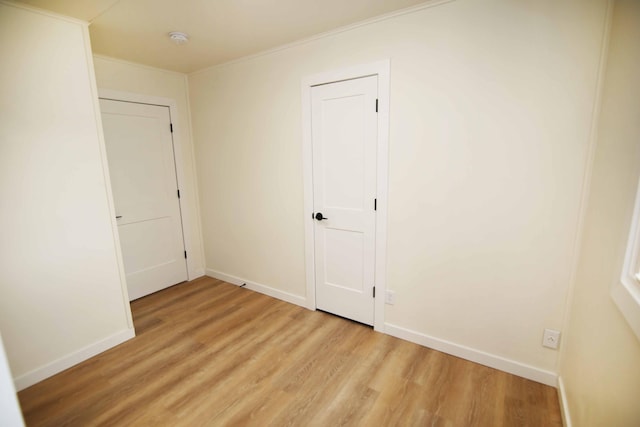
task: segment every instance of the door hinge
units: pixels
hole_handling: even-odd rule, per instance
[[[374,201],[374,211],[377,211],[377,198],[375,198]]]
[[[184,258],[187,259],[187,252],[185,249],[184,254]]]
[[[177,189],[177,197],[180,199],[181,198],[180,191],[181,190]]]
[[[171,122],[170,125],[170,132],[173,133],[173,126]]]
[[[378,99],[376,99],[375,110],[377,114],[378,111]]]
[[[376,289],[374,285],[373,290],[373,298],[375,298],[376,293]]]

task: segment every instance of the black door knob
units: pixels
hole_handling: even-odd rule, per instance
[[[319,212],[315,214],[315,219],[319,221],[323,220],[327,220],[328,219],[327,217],[323,217],[323,214],[320,212]]]

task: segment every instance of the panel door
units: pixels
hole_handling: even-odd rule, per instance
[[[187,271],[172,138],[169,107],[101,99],[100,103],[113,195],[130,300],[135,299],[187,280]]]
[[[377,75],[312,87],[312,144],[313,166],[316,302],[317,308],[370,325],[374,322],[375,222],[377,128],[376,100],[377,96]]]

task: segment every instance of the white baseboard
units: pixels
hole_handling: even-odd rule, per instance
[[[194,280],[201,277],[205,276],[205,271],[202,267],[201,269],[196,269],[189,273],[189,281]]]
[[[385,322],[385,330],[381,332],[427,347],[496,369],[554,387],[557,386],[558,377],[555,373],[491,354],[414,331]],[[271,287],[211,269],[206,269],[206,275],[239,286],[246,284],[246,288],[275,298],[307,308],[306,298],[278,290]]]
[[[14,383],[17,391],[22,390],[71,367],[128,340],[136,336],[134,329],[127,329],[87,346],[36,369],[14,378]]]
[[[556,387],[557,383],[557,375],[551,372],[485,352],[427,335],[391,324],[385,322],[385,333],[430,348],[477,363],[506,372],[528,379],[544,384]]]
[[[557,380],[560,408],[564,427],[572,427],[572,423],[567,399],[565,386],[561,376],[558,376],[558,382]]]
[[[307,308],[307,303],[306,298],[293,294],[275,289],[271,287],[258,283],[210,269],[206,269],[206,274],[211,277],[239,286],[246,284],[245,288],[288,302],[297,305]]]

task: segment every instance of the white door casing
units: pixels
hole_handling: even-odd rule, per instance
[[[389,60],[322,73],[305,78],[302,83],[303,127],[303,151],[306,279],[307,287],[307,308],[314,310],[318,308],[374,326],[375,330],[384,332],[384,295],[386,288],[386,255],[389,93]],[[359,127],[347,125],[349,117],[359,123]],[[319,221],[313,217],[319,212],[328,219]],[[376,298],[372,299],[372,292],[375,285]],[[374,199],[378,207],[374,211]],[[376,92],[378,110],[376,115]],[[369,138],[369,145],[363,144]]]
[[[132,300],[188,279],[172,136],[170,128],[171,122],[169,107],[101,99],[100,104],[112,189],[129,295]]]
[[[375,224],[377,117],[377,75],[312,87],[312,130],[315,258],[316,286],[316,304],[317,308],[373,326],[374,316]]]

